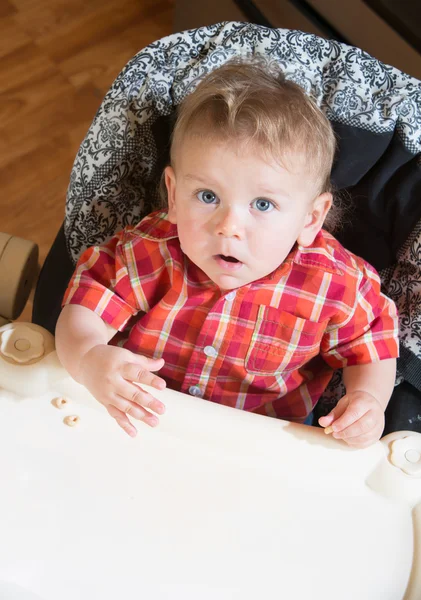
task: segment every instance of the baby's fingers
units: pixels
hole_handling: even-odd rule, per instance
[[[351,435],[358,435],[357,429],[361,428],[361,424],[357,426],[357,422],[365,416],[368,411],[367,403],[362,399],[353,399],[351,403],[349,396],[344,396],[339,402],[336,408],[340,407],[342,410],[340,417],[336,412],[332,428],[334,433],[342,432],[346,429],[351,427],[354,423],[357,431]],[[365,433],[365,431],[360,431],[360,433]],[[344,406],[346,410],[343,410]]]
[[[332,425],[332,423],[338,419],[343,415],[346,410],[348,406],[348,401],[345,395],[331,411],[328,415],[319,418],[319,426],[326,428]]]
[[[368,411],[362,415],[362,417],[354,421],[351,421],[350,425],[341,429],[338,427],[339,420],[334,424],[333,429],[334,429],[333,436],[337,439],[342,439],[348,442],[348,440],[359,438],[364,439],[364,436],[370,436],[374,430],[378,427],[379,423],[377,416],[373,411]]]
[[[123,379],[122,379],[116,384],[115,393],[119,396],[128,401],[136,406],[138,405],[159,414],[163,414],[165,411],[165,406],[162,402],[140,387]],[[132,412],[132,416],[137,417]]]
[[[152,359],[142,356],[138,356],[136,362],[128,362],[123,365],[121,371],[121,376],[128,381],[137,382],[154,387],[157,389],[164,389],[166,386],[166,381],[152,373],[163,367],[164,363],[164,359]]]
[[[373,444],[379,440],[382,433],[376,428],[365,434],[355,437],[351,437],[344,439],[347,445],[353,448],[360,449],[366,448]]]
[[[137,435],[137,429],[133,426],[125,413],[121,411],[113,405],[109,405],[105,407],[112,418],[113,417],[117,423],[129,436],[134,437]]]

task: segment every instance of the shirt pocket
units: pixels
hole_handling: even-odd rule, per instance
[[[269,375],[296,370],[304,365],[320,352],[320,342],[326,327],[326,322],[319,323],[307,320],[277,309],[273,307],[260,306],[250,345],[245,358],[245,368],[250,374]]]

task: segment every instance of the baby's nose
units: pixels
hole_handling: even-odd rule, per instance
[[[228,209],[221,215],[216,225],[216,234],[226,237],[241,237],[243,232],[243,226],[241,218],[237,211]]]

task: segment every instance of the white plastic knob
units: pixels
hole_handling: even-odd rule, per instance
[[[44,346],[44,336],[39,332],[23,324],[15,323],[13,327],[2,332],[0,340],[0,351],[2,355],[15,361],[22,364],[43,356],[45,351]]]

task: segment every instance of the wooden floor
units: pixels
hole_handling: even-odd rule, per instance
[[[31,240],[39,245],[42,263],[63,220],[66,190],[74,157],[104,95],[119,72],[130,58],[149,43],[173,31],[173,0],[0,0],[0,231]],[[31,308],[29,303],[20,319],[30,320]]]

